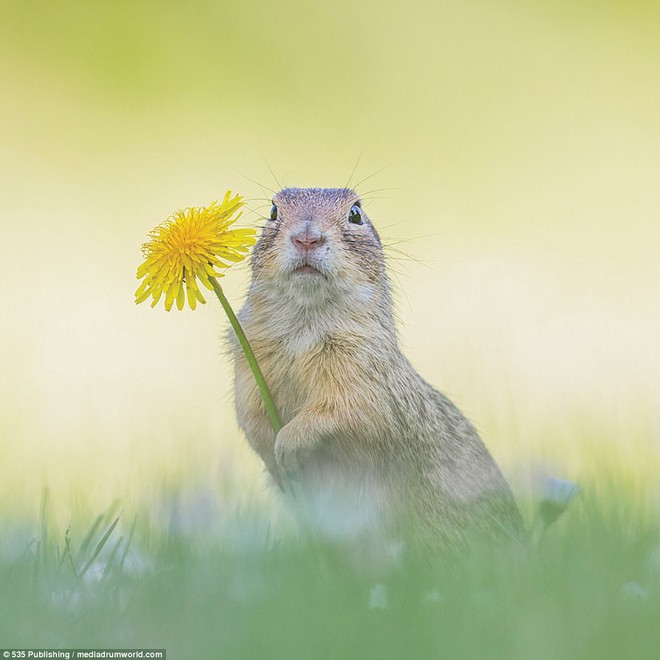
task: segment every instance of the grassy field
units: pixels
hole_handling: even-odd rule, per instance
[[[273,524],[259,507],[242,507],[195,528],[189,526],[196,513],[180,494],[170,493],[168,515],[158,520],[144,511],[131,518],[113,508],[92,521],[79,520],[66,530],[49,525],[47,492],[42,503],[41,527],[3,528],[1,554],[0,637],[3,647],[118,648],[167,648],[169,658],[368,658],[655,659],[660,642],[660,537],[657,517],[641,509],[622,484],[615,479],[605,484],[584,484],[582,493],[539,542],[528,550],[476,548],[461,563],[428,556],[380,577],[367,577],[312,547],[288,523]]]

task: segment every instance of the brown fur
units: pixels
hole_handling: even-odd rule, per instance
[[[520,516],[504,478],[474,429],[451,402],[422,379],[399,349],[386,264],[379,236],[364,212],[361,226],[348,221],[349,210],[359,201],[355,192],[347,189],[285,189],[274,197],[278,218],[267,222],[252,257],[253,276],[248,298],[239,316],[274,397],[284,425],[277,438],[271,428],[256,384],[237,341],[232,341],[235,366],[235,398],[238,420],[251,444],[277,483],[286,484],[289,473],[302,481],[311,514],[320,531],[336,538],[368,538],[377,543],[398,537],[400,531],[407,528],[416,539],[444,547],[466,539],[471,529],[516,535],[522,528]],[[306,259],[291,242],[292,234],[307,231],[318,237],[322,243]],[[319,270],[308,274],[295,270],[306,263]]]

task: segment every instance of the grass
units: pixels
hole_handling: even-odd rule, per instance
[[[131,521],[114,506],[83,527],[77,523],[64,530],[50,529],[48,495],[44,494],[40,521],[31,530],[4,522],[0,559],[0,637],[3,647],[167,648],[169,658],[535,658],[656,658],[660,640],[660,530],[652,512],[642,507],[610,481],[606,489],[588,485],[537,546],[525,553],[477,549],[460,564],[427,558],[378,578],[361,575],[338,560],[326,559],[325,571],[320,571],[316,556],[304,539],[283,525],[272,527],[265,513],[256,507],[193,534],[146,511]]]

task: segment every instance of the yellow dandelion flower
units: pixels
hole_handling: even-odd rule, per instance
[[[144,261],[137,270],[137,278],[143,280],[135,294],[135,303],[141,303],[151,296],[153,308],[164,294],[165,309],[169,311],[175,301],[178,309],[183,309],[186,296],[190,307],[194,310],[198,302],[206,303],[197,283],[197,279],[209,290],[214,291],[215,278],[223,276],[222,270],[246,258],[249,247],[256,242],[255,231],[249,228],[229,229],[241,215],[239,211],[245,203],[240,195],[232,196],[228,190],[221,204],[214,202],[206,207],[197,207],[180,210],[148,234],[151,239],[142,245]]]
[[[214,202],[206,207],[196,207],[179,210],[148,234],[150,239],[142,247],[144,260],[137,270],[137,278],[142,281],[135,293],[135,302],[139,304],[152,297],[151,307],[155,307],[164,295],[165,310],[170,311],[175,301],[178,309],[183,309],[187,297],[190,307],[194,310],[198,302],[205,303],[197,283],[198,279],[208,289],[215,293],[227,316],[253,374],[273,429],[276,434],[282,429],[282,422],[266,381],[243,329],[217,280],[229,266],[244,259],[249,249],[256,241],[256,231],[250,228],[230,228],[241,216],[240,210],[245,204],[242,197],[227,191],[221,203]],[[304,495],[296,479],[285,475],[295,497],[303,501]]]

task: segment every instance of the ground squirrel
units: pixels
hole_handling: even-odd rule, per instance
[[[381,242],[356,193],[349,189],[285,189],[275,194],[271,212],[252,254],[252,279],[248,296],[239,317],[267,380],[285,427],[275,436],[255,382],[237,341],[232,341],[235,370],[235,402],[239,425],[277,483],[287,484],[286,475],[295,475],[305,492],[309,514],[321,532],[336,538],[377,537],[386,531],[390,538],[404,527],[416,538],[443,547],[465,539],[470,529],[517,535],[523,526],[508,485],[472,425],[446,397],[426,382],[399,349],[390,286]]]

